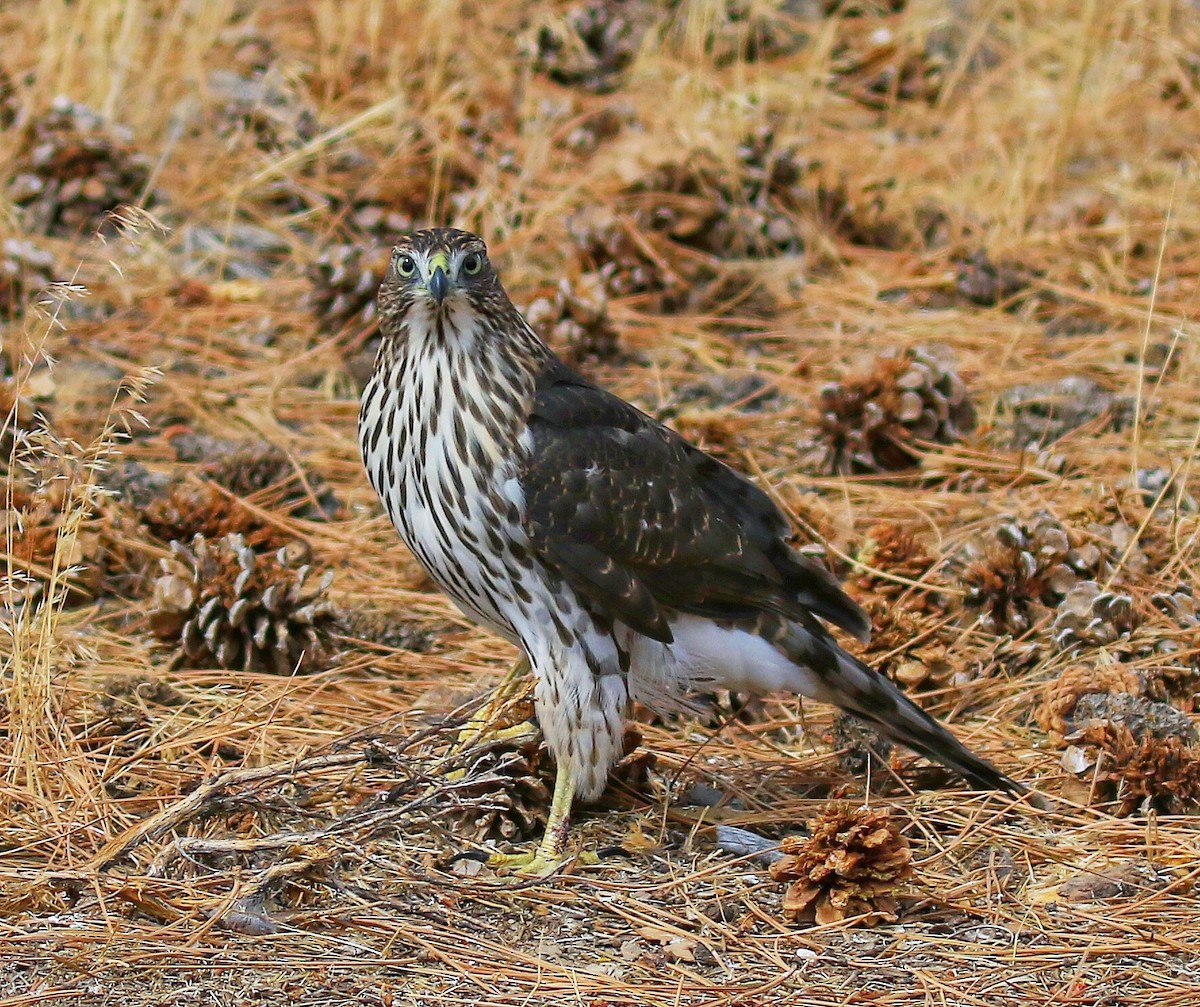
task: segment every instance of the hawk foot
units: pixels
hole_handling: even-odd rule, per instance
[[[543,878],[555,873],[569,858],[566,853],[571,807],[575,792],[575,775],[570,765],[561,765],[557,773],[554,792],[545,833],[540,843],[531,851],[509,854],[496,852],[489,855],[466,854],[469,858],[481,860],[498,872],[513,873],[526,877]],[[578,862],[589,864],[598,862],[599,858],[593,853],[579,853],[576,858]]]
[[[486,726],[464,741],[465,728],[450,755],[455,755],[471,747],[485,743],[522,743],[540,737],[541,731],[537,724],[531,721],[525,721],[502,728]],[[444,778],[451,782],[456,782],[465,778],[468,770],[464,768],[451,771]]]
[[[600,863],[600,858],[596,853],[589,851],[580,851],[572,857],[563,855],[561,850],[557,856],[551,856],[540,845],[534,849],[518,853],[491,853],[485,864],[499,873],[512,873],[523,877],[544,878],[553,874],[573,858],[576,863],[587,865],[594,865]]]
[[[524,680],[531,670],[527,657],[522,656],[507,673],[485,702],[460,729],[451,751],[452,756],[484,741],[523,740],[537,730],[528,720],[503,728],[495,728],[496,721],[502,721],[506,709],[520,700],[525,692]]]

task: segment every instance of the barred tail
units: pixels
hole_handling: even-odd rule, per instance
[[[1027,795],[1030,791],[969,750],[943,726],[918,706],[886,677],[846,652],[825,632],[794,625],[786,643],[788,656],[811,672],[816,681],[813,698],[835,705],[867,721],[886,737],[957,772],[977,789],[1002,791],[1015,795]]]

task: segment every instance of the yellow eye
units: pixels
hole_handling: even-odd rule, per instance
[[[482,256],[477,253],[470,253],[463,259],[462,266],[463,270],[467,275],[472,276],[479,274],[482,268],[483,263]]]
[[[412,277],[416,271],[416,265],[412,256],[408,255],[401,255],[397,261],[397,270],[400,276],[405,278]]]

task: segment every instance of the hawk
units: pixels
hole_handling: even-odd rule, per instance
[[[361,403],[359,434],[366,473],[402,538],[434,580],[467,616],[520,648],[533,672],[536,716],[558,770],[546,835],[531,853],[492,856],[491,863],[533,874],[549,873],[562,860],[572,802],[597,798],[618,756],[631,700],[669,708],[691,689],[717,687],[750,692],[785,691],[835,704],[872,724],[886,736],[956,771],[977,788],[1023,794],[1026,789],[976,756],[886,678],[839,647],[827,624],[865,641],[871,629],[866,615],[822,565],[788,547],[789,522],[762,489],[628,403],[569,369],[537,335],[507,297],[481,239],[459,229],[418,230],[396,244],[378,298],[382,343]]]

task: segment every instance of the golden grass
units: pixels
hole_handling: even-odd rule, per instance
[[[13,387],[29,389],[56,359],[40,458],[62,455],[69,485],[45,603],[6,620],[0,650],[0,1003],[173,1003],[195,982],[223,1002],[699,1004],[1194,1004],[1198,956],[1197,818],[1152,813],[1116,819],[1112,800],[1062,769],[1060,751],[1033,717],[1044,687],[1068,661],[1050,647],[1047,617],[1014,642],[953,617],[965,586],[944,575],[952,681],[923,697],[968,743],[1060,803],[1048,813],[963,795],[946,775],[907,769],[879,795],[904,823],[917,866],[897,923],[867,931],[788,924],[765,867],[716,848],[715,824],[779,834],[801,828],[832,795],[863,796],[824,744],[830,711],[774,698],[752,724],[647,726],[643,743],[659,759],[648,791],[614,791],[578,825],[581,842],[633,853],[538,884],[452,873],[445,860],[468,843],[446,817],[455,795],[440,718],[496,680],[513,655],[458,615],[430,586],[383,518],[360,470],[346,335],[321,330],[303,306],[304,269],[344,232],[343,194],[375,188],[404,212],[484,233],[515,300],[581,271],[567,221],[593,205],[627,211],[626,187],[660,164],[708,157],[736,176],[739,143],[764,124],[797,153],[804,255],[736,262],[774,296],[774,311],[739,325],[708,310],[656,315],[637,296],[609,304],[626,359],[590,365],[591,374],[752,472],[849,566],[869,528],[888,520],[916,530],[939,561],[1011,515],[1098,513],[1117,505],[1158,564],[1129,580],[1130,543],[1110,577],[1149,612],[1151,592],[1195,583],[1197,518],[1183,506],[1163,521],[1128,487],[1141,468],[1175,473],[1164,502],[1200,495],[1192,468],[1200,435],[1195,314],[1200,293],[1199,20],[1187,0],[933,2],[782,5],[755,1],[743,7],[803,36],[803,44],[767,60],[718,57],[750,32],[737,4],[695,0],[659,13],[606,94],[551,82],[522,55],[536,25],[561,25],[572,5],[385,0],[180,4],[135,0],[24,0],[0,8],[1,63],[30,122],[61,93],[130,128],[159,199],[107,238],[33,239],[56,252],[68,303],[0,324]],[[332,522],[303,517],[277,499],[246,502],[266,522],[309,543],[343,609],[377,608],[436,635],[433,653],[351,645],[330,669],[302,678],[176,666],[145,630],[146,593],[63,604],[75,543],[102,504],[102,469],[130,457],[163,474],[180,470],[168,437],[182,430],[272,442],[345,504]],[[979,411],[980,429],[963,443],[931,447],[919,472],[898,476],[819,476],[805,466],[818,387],[860,370],[882,348],[948,343]],[[1131,401],[1133,421],[1122,430],[1088,423],[1040,453],[1013,450],[1004,396],[1015,386],[1079,376]],[[228,111],[220,73],[248,66],[242,47],[260,44],[284,109],[311,109],[313,128],[264,151]],[[983,307],[955,294],[958,265],[980,250],[1028,277],[1019,293]],[[778,396],[760,413],[680,393],[707,378],[754,373]],[[1146,861],[1152,874],[1091,900],[1059,887]],[[238,270],[250,224],[279,243],[265,275]],[[1131,663],[1196,668],[1196,632],[1161,630],[1180,650]],[[0,134],[0,179],[22,164],[21,130]],[[572,138],[604,113],[622,125],[592,148]],[[710,809],[683,800],[695,782],[718,787],[725,802]],[[0,202],[0,238],[23,234],[20,211]],[[815,193],[841,189],[842,217],[831,220]],[[129,546],[154,565],[164,550],[127,532]],[[12,577],[16,518],[6,508],[5,551]],[[852,233],[896,234],[895,242],[854,243]],[[941,238],[919,239],[933,213]]]

